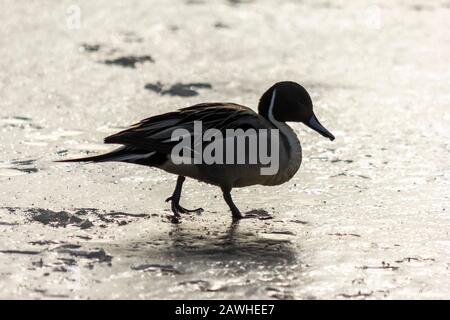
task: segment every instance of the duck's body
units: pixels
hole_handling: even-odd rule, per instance
[[[303,122],[331,139],[335,139],[317,120],[312,111],[312,104],[308,94],[304,88],[294,82],[280,82],[271,87],[261,98],[258,113],[247,107],[231,103],[204,103],[145,119],[129,128],[106,138],[104,143],[122,144],[123,146],[107,154],[80,159],[66,160],[66,162],[85,161],[95,162],[114,161],[133,163],[158,168],[170,173],[178,175],[177,185],[173,194],[168,200],[172,200],[172,210],[176,217],[181,213],[196,211],[182,208],[179,204],[182,185],[186,177],[194,179],[220,187],[223,192],[224,198],[231,210],[235,220],[243,217],[231,199],[230,189],[255,185],[264,185],[271,186],[281,184],[291,179],[299,169],[302,159],[302,152],[300,142],[294,132],[285,122],[290,120]],[[227,130],[243,130],[254,129],[258,140],[262,138],[260,129],[269,130],[277,129],[280,137],[277,141],[278,157],[278,171],[268,174],[262,174],[262,170],[268,164],[254,163],[215,163],[207,164],[203,162],[179,163],[173,156],[173,148],[179,142],[173,140],[173,135],[176,129],[185,130],[195,138],[195,123],[202,122],[202,135],[209,129],[216,129],[224,134],[224,147],[228,141],[225,134]],[[280,113],[280,107],[291,115]],[[224,160],[228,150],[224,148]],[[208,143],[201,147],[203,151]],[[246,159],[251,156],[246,153]]]
[[[242,165],[216,164],[200,164],[196,165],[176,164],[172,161],[170,156],[167,156],[166,161],[155,166],[168,172],[179,175],[191,178],[223,188],[236,188],[245,187],[253,185],[264,185],[269,186],[278,185],[290,180],[300,167],[302,156],[300,143],[294,131],[286,124],[273,124],[250,109],[240,105],[225,103],[221,104],[215,103],[211,105],[207,104],[197,105],[190,107],[197,112],[208,112],[208,108],[214,108],[216,112],[222,108],[226,108],[227,112],[236,112],[240,113],[239,118],[240,123],[232,125],[234,129],[240,128],[245,129],[251,128],[260,129],[276,129],[280,130],[279,169],[276,174],[268,175],[261,175],[261,169],[265,166],[260,164],[247,164]]]

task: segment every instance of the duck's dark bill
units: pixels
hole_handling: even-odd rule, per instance
[[[335,138],[334,135],[331,133],[320,123],[315,115],[313,115],[308,121],[306,124],[307,126],[321,134],[323,136],[329,138],[332,142]]]

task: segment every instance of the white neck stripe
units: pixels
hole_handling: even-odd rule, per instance
[[[271,103],[270,104],[268,113],[269,121],[278,128],[281,132],[283,134],[287,137],[289,145],[293,148],[298,142],[298,140],[295,133],[294,132],[286,123],[276,120],[274,116],[273,111],[275,101],[276,93],[276,89],[274,89],[271,99]]]
[[[270,121],[277,126],[281,123],[275,119],[274,116],[273,111],[276,94],[276,89],[274,89],[273,92],[271,99],[271,101],[268,112],[268,116]]]

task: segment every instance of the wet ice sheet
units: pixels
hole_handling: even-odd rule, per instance
[[[449,187],[450,170],[448,69],[450,8],[445,0],[424,3],[383,1],[361,4],[282,1],[275,7],[270,1],[160,2],[81,2],[81,29],[69,29],[66,14],[69,3],[3,1],[0,13],[2,22],[0,73],[0,253],[0,297],[67,298],[309,298],[369,299],[374,298],[450,298]],[[217,189],[193,182],[186,183],[182,203],[187,207],[201,206],[207,210],[174,226],[165,218],[169,208],[164,199],[171,194],[176,179],[152,169],[123,164],[83,165],[55,165],[50,160],[110,150],[101,144],[103,137],[150,115],[205,101],[233,101],[255,107],[261,92],[278,80],[296,80],[310,90],[319,119],[338,137],[333,144],[298,124],[293,126],[303,142],[304,159],[301,170],[288,184],[271,188],[255,187],[234,191],[236,202],[244,212],[264,207],[273,219],[248,219],[236,226],[230,225],[230,215]],[[125,67],[119,63],[130,62],[133,67]],[[39,20],[31,13],[41,12]]]

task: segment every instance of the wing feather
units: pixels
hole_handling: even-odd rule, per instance
[[[253,128],[257,129],[267,127],[267,122],[251,109],[240,105],[229,103],[203,103],[171,112],[144,119],[125,130],[105,138],[105,143],[121,144],[131,146],[150,151],[156,151],[160,153],[170,154],[173,146],[179,142],[170,140],[175,129],[184,129],[193,134],[194,132],[194,121],[202,121],[202,126],[203,132],[208,129],[214,128],[223,132],[227,129],[236,129],[240,128],[244,129]]]

